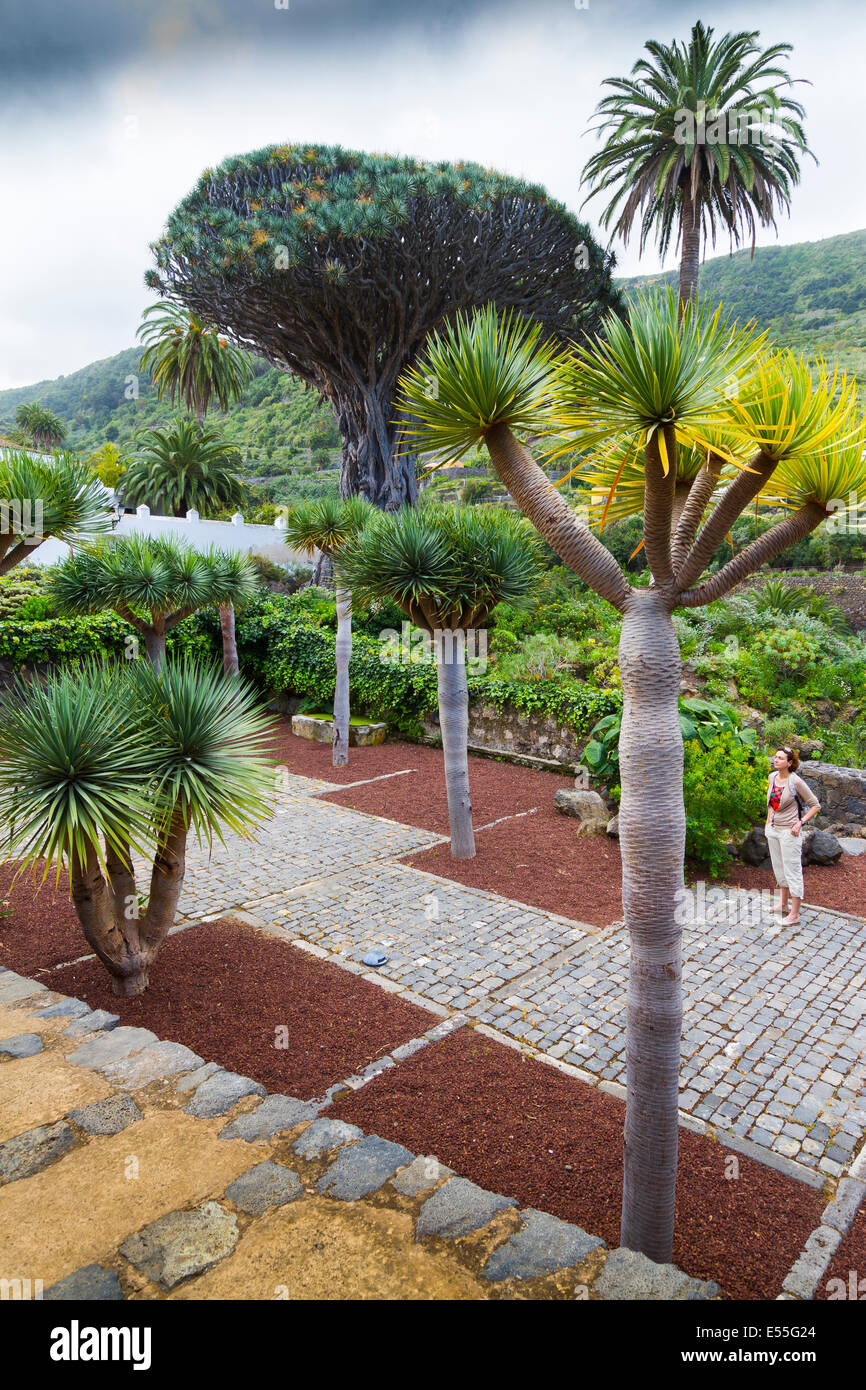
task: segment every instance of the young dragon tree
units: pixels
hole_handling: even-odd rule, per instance
[[[111,608],[143,637],[148,658],[159,670],[165,661],[167,633],[200,608],[242,604],[255,593],[258,574],[246,553],[212,549],[201,553],[167,538],[157,539],[140,535],[112,539],[103,545],[75,554],[57,568],[52,580],[52,592],[60,608],[72,614],[95,613]]]
[[[437,673],[439,719],[443,746],[452,858],[472,858],[475,854],[469,785],[468,740],[467,633],[482,628],[500,601],[519,606],[527,601],[540,570],[539,546],[525,520],[501,509],[474,507],[455,509],[430,504],[394,513],[377,514],[355,543],[337,555],[336,568],[357,597],[372,601],[389,598],[397,603],[415,625],[432,637]]]
[[[150,968],[174,920],[184,877],[186,845],[191,830],[201,842],[222,841],[226,830],[245,835],[268,816],[272,773],[264,752],[272,722],[243,683],[188,663],[169,663],[159,672],[148,662],[113,667],[94,664],[51,671],[43,683],[17,679],[5,703],[0,734],[0,818],[8,830],[7,852],[22,868],[42,866],[42,880],[67,868],[74,907],[88,944],[108,970],[115,995],[136,995],[148,988]],[[132,856],[152,856],[149,889],[143,911]]]
[[[413,415],[416,444],[448,461],[483,439],[496,472],[520,507],[566,564],[623,615],[619,653],[624,703],[619,749],[622,791],[620,814],[624,914],[631,942],[627,1011],[627,1106],[621,1243],[662,1263],[672,1258],[678,1129],[678,1082],[682,1015],[681,930],[675,903],[684,881],[683,744],[677,711],[681,661],[672,613],[719,598],[763,564],[821,524],[835,500],[855,489],[866,499],[866,469],[852,442],[855,386],[818,368],[812,381],[808,367],[790,354],[766,351],[761,340],[690,301],[679,320],[677,298],[670,294],[657,300],[638,299],[627,325],[613,316],[593,343],[558,356],[536,327],[485,309],[433,337],[417,367],[404,374],[401,402]],[[555,489],[518,436],[542,433],[547,427],[574,447],[606,450],[629,444],[643,471],[643,537],[651,584],[632,587],[613,557]],[[745,507],[774,491],[787,502],[787,515],[708,578],[703,571]],[[675,528],[672,524],[677,496],[677,446],[704,448],[708,460],[695,475]],[[734,437],[737,449],[725,451],[733,476],[719,489],[714,453],[722,436]]]
[[[311,553],[317,549],[332,563],[347,546],[354,543],[373,512],[372,506],[363,497],[357,496],[345,500],[329,499],[298,504],[287,511],[284,535],[287,544]],[[336,668],[332,752],[332,766],[345,766],[348,762],[350,715],[349,665],[352,647],[352,595],[350,586],[342,583],[338,577],[336,587],[337,629],[335,650]]]

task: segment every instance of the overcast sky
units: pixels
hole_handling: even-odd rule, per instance
[[[813,240],[866,227],[866,192],[862,175],[866,9],[861,0],[762,0],[746,4],[635,0],[590,0],[586,10],[569,0],[287,0],[213,0],[0,0],[0,276],[0,388],[51,378],[132,345],[141,310],[154,298],[142,285],[151,242],[202,169],[229,155],[276,142],[310,141],[441,159],[470,159],[543,184],[577,213],[581,203],[579,173],[596,142],[585,134],[604,77],[627,73],[647,39],[685,38],[697,17],[721,30],[760,28],[763,43],[793,42],[792,73],[814,84],[798,89],[808,111],[807,134],[821,164],[807,161],[790,219],[780,224],[779,242]],[[657,258],[615,244],[621,273],[658,269]],[[598,204],[590,203],[583,214],[597,227]],[[760,246],[777,239],[765,231]]]

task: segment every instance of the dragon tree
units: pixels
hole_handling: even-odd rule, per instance
[[[619,652],[624,702],[619,749],[622,793],[619,818],[624,912],[631,945],[627,1007],[627,1087],[621,1244],[662,1263],[672,1259],[678,1136],[678,1086],[682,1021],[682,924],[676,908],[684,882],[683,741],[677,709],[682,664],[672,613],[722,598],[738,583],[819,526],[852,493],[866,503],[866,430],[854,383],[784,352],[690,300],[679,317],[678,297],[671,292],[657,300],[638,298],[627,325],[612,315],[595,341],[564,353],[542,338],[541,328],[487,309],[463,318],[433,337],[424,356],[404,377],[400,400],[413,417],[413,440],[446,462],[480,439],[512,497],[564,562],[623,616]],[[521,439],[547,431],[590,453],[591,485],[613,502],[621,482],[633,491],[639,469],[644,546],[652,583],[633,586],[613,556],[550,481]],[[780,504],[782,517],[710,576],[704,572],[743,510],[762,500]],[[439,384],[435,400],[424,389],[431,373]],[[696,470],[693,448],[704,456]]]
[[[218,168],[205,170],[196,186],[171,214],[164,235],[152,246],[157,266],[146,273],[147,285],[218,327],[238,344],[297,374],[332,404],[342,436],[342,496],[360,494],[381,508],[395,508],[416,498],[416,464],[404,441],[394,402],[398,378],[422,347],[429,331],[451,320],[456,312],[492,302],[501,310],[517,308],[557,341],[581,340],[598,327],[602,311],[619,303],[611,281],[612,257],[598,246],[588,229],[541,188],[470,163],[434,163],[321,146],[279,145],[225,160]]]

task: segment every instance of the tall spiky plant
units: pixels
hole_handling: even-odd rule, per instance
[[[677,711],[681,664],[672,611],[714,600],[828,516],[834,499],[853,487],[866,502],[866,463],[847,447],[857,432],[854,384],[821,368],[814,383],[805,364],[785,353],[765,353],[753,334],[689,302],[681,316],[675,295],[656,299],[638,299],[627,326],[611,316],[601,338],[569,354],[557,356],[535,328],[487,309],[433,337],[415,369],[404,375],[401,399],[417,445],[448,461],[483,440],[497,474],[537,529],[570,567],[623,615],[619,653],[624,705],[619,747],[622,793],[619,824],[623,866],[623,907],[631,944],[627,1015],[627,1090],[621,1243],[663,1263],[672,1256],[678,1129],[678,1077],[682,1013],[681,926],[675,908],[684,880],[683,740]],[[649,587],[631,586],[616,561],[552,485],[515,432],[541,434],[547,428],[579,449],[632,449],[643,471],[642,507],[644,546],[652,580]],[[744,508],[775,486],[786,496],[790,513],[708,579],[702,573]],[[723,451],[733,476],[719,491],[711,461],[698,470],[674,528],[678,446]]]
[[[59,607],[70,613],[95,613],[111,607],[143,637],[148,657],[159,670],[165,659],[167,633],[200,608],[243,603],[255,593],[258,574],[246,553],[210,549],[202,554],[169,538],[157,539],[141,535],[115,537],[103,545],[74,555],[57,568],[52,578],[51,590]]]
[[[8,853],[24,867],[42,865],[43,878],[67,868],[75,910],[87,942],[109,972],[115,995],[136,995],[147,989],[150,968],[174,920],[184,877],[186,845],[190,831],[207,843],[229,831],[246,835],[269,814],[268,791],[273,779],[264,753],[272,722],[256,703],[254,693],[238,680],[227,681],[190,663],[167,664],[160,672],[146,662],[117,668],[95,665],[51,671],[44,682],[17,680],[4,706],[0,737],[0,819],[8,830]],[[153,855],[148,897],[142,912],[132,856],[149,852]]]
[[[298,504],[287,511],[284,535],[287,544],[312,554],[318,548],[331,563],[350,542],[354,542],[372,515],[374,508],[364,498],[357,496],[346,500],[328,499]],[[352,591],[338,580],[336,587],[337,627],[335,655],[336,667],[332,752],[332,766],[343,766],[348,763],[350,708],[349,668],[352,646]]]
[[[38,459],[25,451],[1,449],[0,457],[0,577],[31,556],[35,547],[52,537],[74,546],[110,532],[112,515],[106,490],[86,465],[73,455],[63,453],[49,460]]]
[[[613,90],[598,103],[596,128],[604,138],[603,146],[588,161],[582,173],[592,197],[601,192],[610,196],[600,221],[626,242],[636,220],[640,220],[640,250],[653,238],[663,258],[673,238],[680,249],[680,299],[683,304],[697,294],[701,243],[710,234],[714,245],[718,228],[726,228],[734,242],[749,234],[754,251],[756,227],[775,227],[778,212],[789,209],[792,190],[800,181],[800,156],[809,153],[802,125],[805,109],[786,92],[793,84],[785,64],[792,45],[782,43],[760,50],[758,30],[714,37],[714,29],[697,22],[687,43],[645,43],[649,57],[637,60],[629,78],[609,78],[603,84]]]
[[[394,513],[378,514],[350,547],[343,548],[336,557],[336,569],[355,595],[367,600],[389,598],[398,603],[413,623],[434,638],[433,650],[437,668],[439,720],[443,746],[452,858],[473,858],[475,851],[469,784],[468,749],[467,632],[482,628],[499,602],[520,606],[527,601],[540,570],[538,542],[524,520],[507,511],[486,507],[446,508],[431,504]]]

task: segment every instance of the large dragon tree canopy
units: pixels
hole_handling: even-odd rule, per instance
[[[333,403],[343,438],[343,495],[360,492],[380,506],[393,507],[415,497],[414,459],[400,451],[393,399],[398,377],[424,343],[427,333],[456,312],[492,301],[498,308],[513,307],[538,320],[557,340],[581,339],[598,327],[602,312],[617,300],[611,281],[612,258],[596,244],[588,228],[539,187],[469,163],[437,164],[334,147],[281,145],[228,159],[216,170],[208,169],[169,218],[165,234],[153,245],[157,268],[146,275],[148,285],[214,323],[235,340],[298,374]]]

